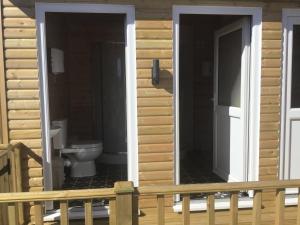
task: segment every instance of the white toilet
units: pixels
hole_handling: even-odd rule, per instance
[[[61,153],[65,155],[69,159],[71,170],[71,177],[85,177],[92,176],[96,175],[95,159],[99,157],[102,153],[103,149],[103,145],[101,141],[94,141],[96,140],[74,142],[67,146],[67,129],[67,124],[66,120],[61,120],[57,121],[52,121],[52,125],[56,127],[60,127],[60,131],[57,135],[53,137],[53,141],[54,149],[59,149]]]

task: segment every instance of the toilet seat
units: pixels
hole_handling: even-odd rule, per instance
[[[100,148],[101,150],[103,149],[103,145],[102,142],[96,141],[83,141],[79,142],[73,143],[67,148],[61,149],[61,153],[67,154],[70,153],[75,153],[89,151],[98,151]]]
[[[83,149],[98,148],[102,148],[103,146],[102,142],[96,141],[83,141],[79,142],[75,142],[70,144],[71,148]]]

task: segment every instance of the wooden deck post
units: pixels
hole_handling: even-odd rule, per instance
[[[138,212],[136,212],[134,205],[133,197],[134,189],[133,183],[128,181],[122,181],[120,182],[116,182],[114,186],[114,190],[116,194],[116,205],[115,217],[116,225],[135,225],[134,222]]]

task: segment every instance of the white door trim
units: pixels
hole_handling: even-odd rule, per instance
[[[288,51],[292,38],[289,34],[289,27],[290,25],[289,20],[293,18],[300,18],[300,9],[283,9],[282,14],[283,37],[282,44],[283,42],[282,65],[282,79],[281,83],[282,87],[281,94],[281,126],[280,131],[281,129],[280,136],[280,166],[279,175],[280,179],[285,179],[289,176],[289,172],[286,165],[285,161],[287,152],[284,150],[287,148],[286,137],[287,127],[287,108],[290,105],[287,100],[290,99],[290,95],[288,92],[292,91],[288,87],[288,81],[291,79],[288,79],[288,71],[291,64],[291,57],[292,59],[291,51]],[[288,192],[293,192],[292,190]]]
[[[180,164],[179,153],[179,88],[179,29],[180,15],[185,14],[221,15],[247,15],[251,16],[251,48],[250,79],[249,129],[249,155],[248,160],[249,164],[247,181],[254,181],[258,180],[259,166],[259,154],[260,120],[260,104],[261,82],[261,58],[262,36],[262,7],[238,7],[216,6],[181,6],[177,5],[173,7],[173,38],[174,36],[173,44],[174,80],[173,78],[174,108],[175,132],[174,136],[175,172],[175,180],[176,184],[180,184],[180,172],[179,168]]]
[[[135,6],[127,5],[95,4],[62,3],[36,3],[35,7],[36,9],[37,33],[38,43],[39,63],[40,73],[39,71],[40,89],[41,111],[43,143],[43,158],[44,180],[44,189],[48,191],[52,190],[53,184],[52,180],[51,157],[50,122],[49,107],[48,84],[47,75],[48,77],[47,64],[46,33],[45,26],[45,15],[47,12],[84,13],[101,13],[122,14],[126,14],[126,35],[125,39],[126,43],[125,55],[126,65],[126,99],[127,121],[127,146],[128,180],[133,181],[135,186],[138,186],[138,145],[137,114],[136,62],[135,25]]]

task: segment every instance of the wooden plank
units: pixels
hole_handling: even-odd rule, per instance
[[[8,118],[11,119],[40,119],[40,110],[9,110],[8,114]]]
[[[136,43],[137,49],[167,49],[172,49],[173,45],[173,44],[172,40],[137,40]]]
[[[85,200],[84,204],[85,214],[85,225],[93,225],[93,214],[92,199],[88,199],[90,200]]]
[[[35,39],[6,39],[4,42],[4,47],[6,48],[23,49],[36,49],[36,44],[37,40]]]
[[[273,180],[271,181],[263,181],[241,182],[217,183],[213,183],[209,185],[205,184],[189,184],[175,185],[153,186],[144,186],[138,188],[138,192],[142,195],[148,195],[155,194],[153,195],[162,194],[178,194],[201,193],[225,192],[237,192],[237,193],[241,190],[273,190],[279,188],[300,188],[300,180]],[[0,200],[1,203],[1,197]]]
[[[37,57],[37,50],[35,49],[8,49],[5,51],[5,55],[7,59],[36,59]]]
[[[61,225],[69,225],[69,221],[68,208],[68,201],[60,201],[60,211],[61,215],[60,220]]]
[[[116,182],[114,186],[114,191],[116,194],[116,224],[119,225],[132,225],[133,223],[133,193],[134,191],[133,182],[124,181],[122,182]]]
[[[21,110],[29,109],[27,110],[39,110],[40,108],[40,101],[38,100],[9,100],[8,103],[8,109],[16,110],[20,109]]]
[[[161,29],[163,30],[172,29],[173,24],[172,23],[170,20],[137,20],[136,22],[136,26],[137,30],[140,29]]]
[[[297,215],[297,225],[300,225],[300,188],[298,188],[298,200]]]
[[[138,125],[140,126],[144,126],[165,125],[172,125],[173,121],[173,116],[147,116],[143,117],[139,117],[138,120]]]
[[[182,208],[182,217],[183,225],[190,225],[190,196],[189,194],[185,194],[183,195]]]
[[[207,201],[207,213],[208,221],[208,225],[215,225],[215,198],[214,193],[210,193],[212,194],[208,194]]]
[[[35,13],[34,8],[32,7],[5,7],[3,11],[3,16],[7,18],[23,18],[34,17]]]
[[[173,130],[173,125],[163,125],[153,126],[149,125],[151,126],[140,126],[138,127],[139,135],[145,135],[162,134],[173,134],[174,128]]]
[[[232,192],[230,198],[230,224],[233,225],[237,225],[238,223],[238,192]]]
[[[5,28],[4,31],[4,38],[35,38],[36,36],[36,29],[20,28]]]
[[[9,128],[12,129],[37,129],[41,128],[40,120],[10,120],[9,123]]]
[[[22,138],[27,139],[34,139],[41,138],[41,129],[35,129],[29,130],[31,129],[27,130],[28,129],[24,130],[12,130],[9,132],[11,139],[18,139]]]
[[[7,98],[10,99],[30,99],[28,100],[35,99],[39,99],[39,90],[9,90],[7,93]]]
[[[109,225],[116,225],[116,200],[117,199],[113,198],[109,200]]]
[[[11,80],[14,79],[27,80],[25,79],[34,80],[38,79],[38,70],[36,69],[11,69],[7,70],[7,79]]]
[[[142,172],[149,171],[147,172],[154,171],[160,171],[173,170],[174,165],[173,162],[150,162],[148,163],[139,163],[139,171]]]
[[[276,194],[276,208],[275,221],[275,225],[280,225],[284,224],[284,218],[285,196],[285,190],[283,189],[277,189]]]
[[[9,153],[10,168],[9,183],[10,189],[9,187],[10,191],[11,192],[17,192],[17,185],[16,168],[16,160],[14,152],[12,151],[13,147],[12,146],[8,149],[10,150]]]
[[[155,144],[162,143],[173,143],[173,136],[174,135],[170,134],[165,135],[162,134],[158,135],[139,135],[139,139],[138,139],[140,144],[148,144],[157,143]]]
[[[36,59],[7,59],[5,65],[7,69],[36,69],[38,67],[38,63]]]
[[[172,30],[156,30],[142,29],[144,30],[138,29],[136,32],[136,38],[140,40],[142,39],[147,40],[152,40],[150,39],[159,40],[171,40],[172,38]]]
[[[32,18],[4,18],[3,22],[3,26],[6,28],[26,28],[34,28],[35,26],[35,20]]]
[[[160,225],[164,225],[165,223],[165,202],[164,195],[158,195],[157,198],[157,224]]]
[[[3,225],[7,225],[8,223],[8,213],[7,208],[8,210],[7,204],[0,204],[0,224]],[[0,193],[4,193],[9,191],[7,176],[8,176],[7,173],[0,176]],[[6,150],[4,155],[3,153],[0,158],[0,169],[1,169],[7,165],[7,152]]]
[[[173,109],[170,107],[139,107],[138,110],[138,116],[169,116],[173,115]]]
[[[53,201],[58,201],[75,199],[77,200],[93,198],[106,198],[115,197],[114,189],[112,188],[103,188],[99,189],[86,189],[84,193],[82,190],[76,190],[56,191],[38,192],[32,193],[28,192],[16,193],[10,193],[0,194],[0,203],[8,202],[27,202],[32,201],[36,202]]]
[[[19,145],[17,146],[15,146],[12,148],[15,159],[15,172],[16,186],[16,190],[17,192],[21,192],[23,191],[22,184],[22,168],[21,161],[22,163],[21,154],[21,148],[25,146]],[[18,218],[19,224],[24,224],[25,220],[24,219],[24,214],[23,203],[19,203],[17,204],[18,208]]]
[[[253,209],[253,220],[252,225],[260,225],[261,223],[261,214],[262,198],[262,191],[258,190],[254,192]]]
[[[1,21],[0,26],[0,118],[0,125],[1,133],[0,142],[3,143],[8,143],[9,139],[8,134],[8,126],[7,111],[6,92],[5,72],[4,57],[3,35],[3,24]],[[2,2],[1,0],[0,7],[0,18],[2,18],[2,13],[3,9]]]
[[[43,207],[42,202],[34,202],[34,213],[35,225],[43,225]]]
[[[17,212],[17,208],[15,203],[9,203],[8,206],[8,225],[18,225],[17,219],[18,217]],[[37,224],[35,225],[39,225],[41,224]]]

